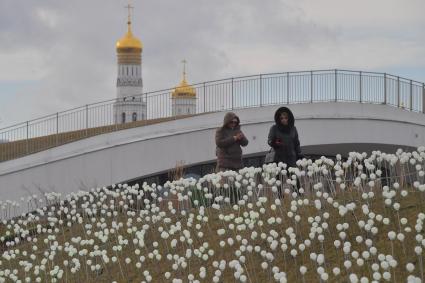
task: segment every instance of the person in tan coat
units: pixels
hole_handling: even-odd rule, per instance
[[[247,139],[241,130],[239,117],[233,112],[227,112],[224,117],[223,126],[217,129],[215,136],[216,147],[217,165],[217,171],[233,170],[237,170],[243,168],[242,155],[242,147],[248,146],[248,141]]]

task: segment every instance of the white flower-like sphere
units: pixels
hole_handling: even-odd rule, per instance
[[[390,231],[389,233],[388,231],[388,237],[392,242],[396,237],[396,233],[394,231]]]

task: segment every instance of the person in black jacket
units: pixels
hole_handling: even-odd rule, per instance
[[[270,129],[268,137],[268,144],[272,147],[275,152],[275,158],[273,162],[279,163],[280,162],[286,163],[288,167],[296,167],[296,160],[303,158],[304,156],[301,152],[300,143],[297,130],[295,126],[295,120],[292,111],[286,107],[280,107],[275,113],[274,117],[275,123]],[[298,192],[300,187],[300,182],[297,177],[295,191]],[[278,193],[281,199],[283,195],[281,188],[280,187]],[[289,171],[288,176],[289,178]]]
[[[275,123],[270,129],[268,137],[268,144],[274,149],[275,153],[275,158],[274,162],[281,162],[285,163],[290,167],[295,167],[297,160],[304,157],[301,151],[300,147],[300,143],[297,130],[295,126],[295,120],[292,111],[286,107],[280,107],[275,113],[274,117]]]

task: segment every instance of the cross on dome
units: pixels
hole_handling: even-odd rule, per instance
[[[185,98],[189,97],[193,98],[196,96],[196,92],[195,88],[189,85],[186,79],[186,66],[187,62],[184,58],[181,62],[183,65],[183,76],[182,80],[178,86],[176,87],[172,93],[172,97],[175,98]]]
[[[183,80],[186,80],[186,66],[187,62],[186,59],[184,59],[182,60],[183,66]]]
[[[130,28],[131,22],[131,9],[135,9],[134,8],[130,3],[126,6],[125,7],[127,10],[128,8],[128,24]]]
[[[134,51],[138,52],[142,50],[143,49],[143,45],[141,41],[132,34],[131,25],[131,9],[135,8],[130,4],[124,7],[128,10],[128,23],[127,21],[128,26],[128,30],[124,37],[117,41],[116,45],[117,51],[125,50],[129,50],[130,52]]]

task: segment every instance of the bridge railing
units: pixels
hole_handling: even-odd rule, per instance
[[[192,85],[196,92],[196,114],[270,105],[301,103],[330,102],[352,102],[382,104],[392,105],[410,111],[425,113],[425,84],[420,82],[384,73],[343,70],[324,70],[293,72],[261,74],[257,75],[231,78],[200,83]],[[0,130],[0,162],[16,158],[90,136],[151,123],[177,118],[172,115],[171,94],[175,89],[165,89],[157,91],[143,93],[134,96],[126,97],[126,101],[141,101],[146,104],[146,114],[141,121],[131,122],[123,124],[118,122],[114,114],[114,105],[122,100],[114,99],[91,104],[50,115],[8,127]]]

